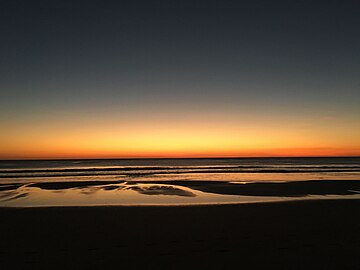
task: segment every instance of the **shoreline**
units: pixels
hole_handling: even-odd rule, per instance
[[[164,208],[199,207],[219,207],[226,206],[247,205],[270,204],[279,204],[309,202],[346,201],[359,201],[360,203],[360,198],[304,198],[302,197],[297,199],[281,199],[270,201],[248,201],[242,202],[206,203],[185,203],[181,204],[177,203],[171,204],[110,204],[96,205],[98,204],[90,205],[91,204],[83,205],[50,205],[28,206],[0,206],[0,211],[7,209],[26,209],[47,208],[51,209],[64,208],[139,208]]]
[[[180,181],[156,181],[151,182],[143,181],[83,181],[51,182],[0,184],[0,207],[19,207],[76,206],[119,206],[123,205],[146,206],[153,206],[162,205],[166,206],[183,205],[216,205],[256,203],[277,202],[307,200],[317,200],[360,199],[360,180],[323,180],[280,182],[249,182],[245,183],[225,181],[210,181],[182,180]]]

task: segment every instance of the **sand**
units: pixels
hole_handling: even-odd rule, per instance
[[[306,201],[236,205],[159,207],[60,207],[28,208],[0,208],[0,269],[360,269],[360,200],[323,200],[319,201]]]

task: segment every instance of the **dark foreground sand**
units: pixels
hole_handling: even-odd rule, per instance
[[[171,207],[69,207],[47,208],[0,208],[0,269],[360,269],[360,200],[337,200],[335,201],[309,201],[259,204],[211,206]]]

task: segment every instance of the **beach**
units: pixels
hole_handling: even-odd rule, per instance
[[[0,90],[0,270],[130,270],[134,269],[199,270],[253,270],[360,270],[360,53],[360,1],[220,1],[216,0],[200,1],[49,1],[1,1]]]
[[[235,269],[360,269],[360,219],[359,214],[360,200],[345,200],[322,200],[225,205],[171,206],[115,206],[67,207],[0,208],[1,223],[0,262],[1,269]]]

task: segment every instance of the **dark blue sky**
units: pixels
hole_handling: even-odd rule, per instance
[[[352,125],[359,124],[360,106],[360,1],[216,1],[149,1],[26,1],[6,0],[0,2],[0,29],[1,33],[0,52],[0,103],[1,121],[21,124],[27,121],[58,121],[66,113],[75,117],[92,118],[95,114],[108,118],[111,114],[129,121],[135,117],[175,117],[182,120],[192,114],[202,116],[206,119],[206,115],[239,118],[245,115],[255,115],[259,118],[273,116],[275,120],[284,115],[308,118],[335,118],[339,121],[350,119]]]

